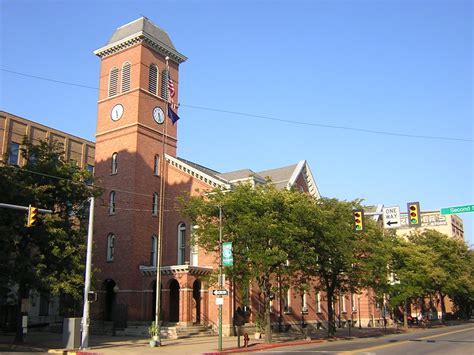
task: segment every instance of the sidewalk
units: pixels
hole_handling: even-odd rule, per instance
[[[149,346],[149,339],[135,337],[91,336],[89,343],[90,347],[87,351],[62,349],[62,334],[42,332],[29,332],[23,345],[12,344],[13,334],[0,334],[0,352],[35,352],[65,354],[112,354],[116,353],[133,354],[150,354],[159,352],[161,354],[218,354],[218,336],[203,336],[180,339],[163,340],[162,346],[153,348]],[[313,342],[322,342],[326,341],[327,330],[311,332],[311,340],[304,340],[302,334],[297,332],[279,333],[273,333],[273,344],[265,344],[263,339],[256,340],[250,335],[249,348],[243,348],[243,337],[241,337],[241,348],[237,348],[237,337],[223,337],[222,344],[222,353],[236,353],[254,351],[278,347],[282,347]],[[396,333],[398,329],[388,328],[386,333],[380,328],[352,328],[351,338],[372,337],[381,336],[385,334]],[[349,338],[349,332],[348,328],[337,329],[335,340]]]

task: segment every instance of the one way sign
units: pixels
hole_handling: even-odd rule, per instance
[[[399,228],[401,223],[400,220],[400,210],[399,206],[394,206],[396,207],[384,207],[383,210],[383,224],[384,228],[388,229]]]

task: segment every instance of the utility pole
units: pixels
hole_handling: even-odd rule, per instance
[[[223,265],[222,254],[222,207],[223,206],[219,205],[219,289],[221,290],[223,289],[222,270]],[[222,302],[220,302],[218,306],[218,352],[222,351]],[[222,296],[218,296],[221,297],[222,299]]]
[[[93,195],[90,199],[90,208],[89,215],[88,234],[87,241],[86,262],[85,281],[84,294],[84,304],[83,309],[82,328],[81,349],[86,349],[90,346],[88,345],[89,339],[90,311],[90,307],[89,296],[91,280],[92,249],[93,235],[94,202],[94,198]]]

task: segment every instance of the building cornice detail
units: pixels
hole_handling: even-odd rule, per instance
[[[319,198],[321,197],[317,186],[311,171],[306,161],[307,160],[301,160],[297,165],[288,183],[287,188],[289,189],[295,184],[296,180],[301,173],[304,178],[308,188],[310,194],[314,197]]]
[[[147,35],[147,33],[141,31],[136,33],[117,42],[107,45],[96,50],[93,53],[101,58],[103,58],[112,55],[125,49],[140,43],[143,43],[150,47],[156,51],[168,57],[179,64],[187,60],[187,57],[181,54],[175,50],[160,42],[153,39]]]
[[[188,274],[198,276],[202,276],[211,274],[213,272],[213,268],[188,265],[174,265],[172,266],[164,266],[160,268],[162,276],[164,275]],[[139,265],[139,270],[143,276],[156,276],[156,266],[151,266]]]
[[[174,167],[195,178],[196,178],[212,187],[219,187],[223,189],[227,190],[231,189],[231,184],[225,183],[222,181],[193,167],[193,166],[187,164],[182,161],[171,156],[166,153],[166,159],[169,164]]]

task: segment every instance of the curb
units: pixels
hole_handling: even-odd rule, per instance
[[[80,351],[71,350],[57,349],[50,349],[49,348],[48,353],[54,354],[71,355],[98,355],[100,354],[96,352]]]

